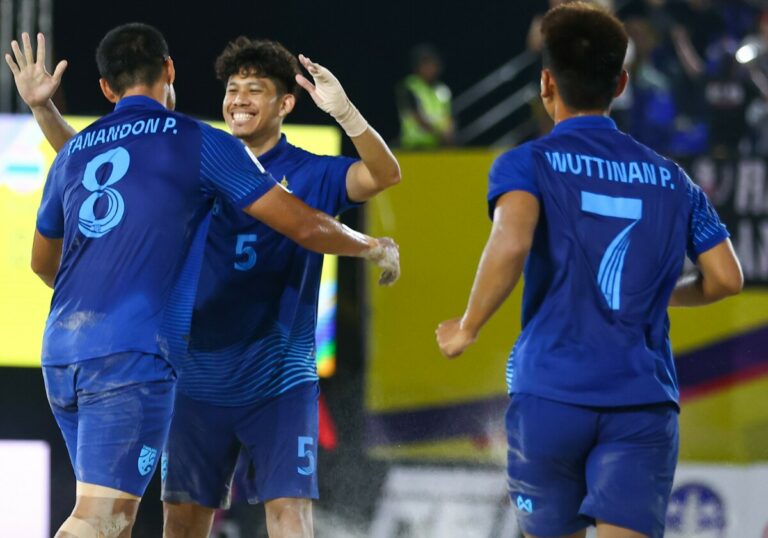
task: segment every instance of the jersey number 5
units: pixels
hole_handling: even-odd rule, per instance
[[[597,283],[610,308],[619,311],[620,303],[621,277],[626,254],[630,243],[629,235],[632,229],[642,219],[642,199],[632,198],[614,197],[581,191],[581,211],[607,217],[627,219],[632,221],[628,226],[624,227],[608,246],[601,259],[597,279]]]
[[[247,271],[255,266],[257,259],[257,253],[252,245],[257,241],[257,234],[238,234],[235,252],[238,257],[246,256],[245,258],[235,262],[233,267],[237,270],[242,271]]]
[[[302,466],[297,467],[298,473],[305,476],[309,476],[313,474],[315,470],[315,457],[313,452],[311,449],[314,444],[314,440],[312,437],[300,436],[298,438],[298,458],[307,458],[307,465],[302,467]]]

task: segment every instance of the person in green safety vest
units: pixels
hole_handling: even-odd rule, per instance
[[[452,145],[454,133],[454,124],[451,111],[451,93],[449,88],[438,80],[442,69],[441,58],[433,46],[421,45],[411,51],[412,73],[401,81],[397,88],[397,102],[400,119],[400,144],[403,149],[423,150]]]

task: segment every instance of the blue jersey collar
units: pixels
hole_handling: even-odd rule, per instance
[[[165,107],[157,101],[149,97],[141,95],[133,95],[122,98],[115,106],[115,111],[128,107],[138,106],[146,108],[159,109],[165,109]]]
[[[560,122],[553,128],[552,133],[564,133],[572,130],[589,129],[618,129],[615,123],[610,117],[604,116],[593,115],[589,116],[576,116]]]
[[[267,162],[276,160],[288,149],[289,145],[286,138],[285,134],[281,134],[281,136],[277,144],[272,148],[260,156],[258,156],[258,160],[263,164]]]

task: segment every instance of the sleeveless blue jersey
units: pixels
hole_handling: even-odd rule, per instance
[[[63,238],[63,252],[44,335],[42,356],[44,365],[66,364],[127,351],[135,351],[168,356],[173,342],[181,341],[187,332],[202,252],[205,225],[214,197],[222,196],[239,208],[245,208],[276,185],[272,177],[265,173],[240,141],[224,132],[168,110],[154,100],[140,95],[123,98],[113,112],[97,121],[70,140],[59,153],[49,173],[37,219],[38,232],[49,238]]]
[[[729,236],[703,192],[693,184],[681,168],[616,129],[612,120],[601,116],[576,117],[559,123],[549,135],[501,155],[491,167],[488,196],[491,212],[501,194],[522,189],[537,197],[542,211],[524,272],[522,331],[510,355],[506,374],[510,393],[526,393],[569,403],[598,406],[621,406],[678,400],[678,388],[669,338],[668,303],[677,279],[681,274],[686,253],[693,259]]]
[[[193,318],[190,344],[179,379],[178,390],[194,399],[224,406],[242,406],[282,393],[299,384],[316,380],[315,341],[319,290],[323,256],[305,249],[261,223],[244,217],[236,208],[224,203],[216,206],[210,225]],[[354,159],[342,157],[318,156],[289,144],[283,135],[277,146],[258,158],[267,170],[290,191],[309,205],[333,216],[354,205],[347,199],[346,174]]]

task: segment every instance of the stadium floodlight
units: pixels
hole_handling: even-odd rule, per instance
[[[735,53],[735,57],[738,62],[745,65],[755,61],[759,57],[766,53],[766,44],[759,38],[753,36],[745,39]]]

